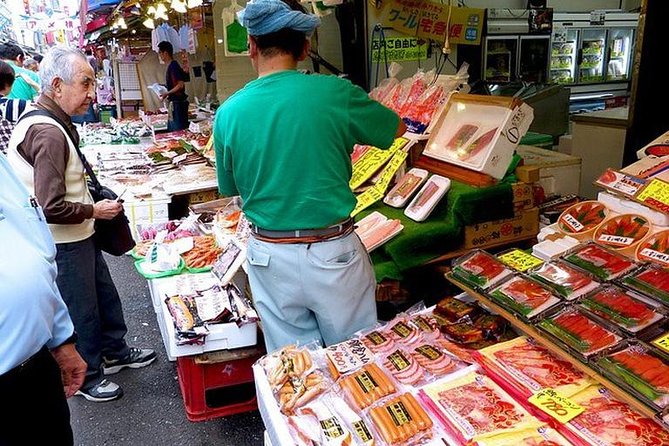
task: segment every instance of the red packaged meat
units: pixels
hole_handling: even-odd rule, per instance
[[[621,276],[635,268],[635,263],[626,257],[593,243],[590,243],[576,248],[565,256],[564,259],[582,269],[591,273],[599,279],[605,281],[612,280]]]
[[[607,355],[597,361],[597,365],[606,371],[608,375],[627,386],[637,393],[642,395],[650,402],[661,408],[669,407],[669,362],[665,356],[657,352],[652,348],[640,342],[632,342],[629,347],[621,351]]]
[[[421,333],[419,331],[415,326],[408,324],[407,319],[403,317],[397,318],[388,323],[388,327],[385,332],[396,342],[406,346],[410,346],[422,341]]]
[[[669,307],[669,271],[655,266],[651,266],[639,270],[632,273],[623,279],[623,283],[633,289],[641,292],[659,301]]]
[[[636,333],[664,319],[665,315],[659,310],[657,304],[640,295],[615,286],[607,286],[585,297],[580,303],[581,306],[600,317],[616,325],[622,329],[630,333]]]
[[[552,291],[538,283],[521,276],[515,276],[502,284],[490,292],[490,297],[508,309],[519,314],[525,318],[531,319],[559,303],[560,299],[553,295]]]
[[[413,349],[410,353],[419,364],[423,368],[435,376],[439,377],[453,372],[463,367],[465,365],[449,355],[445,354],[443,350],[436,344],[432,344],[424,343]]]
[[[576,308],[569,307],[558,312],[554,315],[539,322],[539,327],[560,340],[568,346],[586,358],[593,354],[616,345],[622,340],[621,336],[585,315],[585,314]]]
[[[391,373],[396,380],[403,384],[413,385],[421,380],[424,375],[424,370],[413,357],[413,356],[404,352],[403,350],[397,349],[390,354],[384,357],[383,362],[384,367]]]
[[[653,420],[643,416],[623,402],[616,399],[605,388],[598,386],[592,386],[572,397],[572,401],[585,408],[585,412],[575,418],[565,425],[569,430],[588,444],[600,446],[652,446],[669,445],[669,433]]]
[[[386,353],[395,348],[395,344],[393,340],[389,335],[382,332],[378,330],[372,330],[368,332],[363,334],[361,338],[364,344],[371,350],[376,353]]]
[[[452,273],[455,278],[462,281],[466,284],[480,288],[485,290],[512,274],[511,270],[499,260],[493,256],[481,250],[476,250],[459,258],[455,261],[452,269]]]
[[[433,318],[429,316],[423,315],[415,315],[410,318],[409,322],[418,329],[424,339],[429,340],[438,339],[441,335],[437,321]]]
[[[553,261],[542,265],[530,271],[529,275],[533,278],[547,285],[564,298],[568,300],[576,299],[592,291],[601,285],[590,277],[590,276],[570,266],[564,262],[558,261]]]

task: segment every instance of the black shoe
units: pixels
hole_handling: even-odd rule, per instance
[[[82,396],[89,401],[96,402],[105,402],[115,400],[120,398],[123,396],[123,392],[122,388],[113,382],[103,379],[103,380],[91,386],[83,388],[76,392],[76,395]]]
[[[102,368],[105,375],[109,375],[117,373],[125,368],[133,368],[133,369],[145,367],[152,363],[156,358],[156,354],[154,350],[150,349],[143,349],[132,347],[128,355],[122,359],[110,359],[105,357]]]

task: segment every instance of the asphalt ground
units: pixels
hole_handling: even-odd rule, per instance
[[[132,445],[137,446],[203,446],[207,445],[254,446],[263,444],[264,425],[257,411],[199,422],[191,422],[187,418],[177,378],[176,363],[168,361],[146,282],[135,270],[130,256],[115,257],[105,256],[122,301],[128,330],[126,339],[131,346],[155,348],[158,359],[148,367],[133,370],[127,369],[108,377],[123,388],[124,396],[119,400],[103,403],[90,402],[79,396],[70,399],[71,420],[76,445],[87,446],[107,445],[114,446]]]

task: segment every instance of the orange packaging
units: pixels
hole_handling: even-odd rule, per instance
[[[637,246],[644,237],[651,232],[652,226],[650,222],[647,218],[637,214],[620,214],[607,219],[596,229],[593,238],[596,243],[618,251],[625,254],[633,255]]]
[[[560,216],[557,223],[559,230],[565,234],[581,240],[586,240],[591,238],[596,228],[605,220],[609,213],[608,208],[603,204],[595,200],[579,202],[566,209]]]
[[[636,254],[636,260],[654,263],[666,268],[669,267],[669,228],[649,235],[637,245]]]

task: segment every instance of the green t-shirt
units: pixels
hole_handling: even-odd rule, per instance
[[[271,74],[252,81],[228,99],[217,111],[214,124],[214,132],[219,190],[224,195],[240,195],[243,201],[243,210],[250,221],[264,229],[281,230],[324,228],[348,217],[355,206],[356,200],[349,187],[352,170],[350,155],[355,143],[387,148],[393,143],[399,122],[397,114],[368,97],[364,90],[341,78],[324,75],[308,75],[291,70]]]
[[[26,83],[24,79],[18,77],[19,74],[29,77],[34,81],[39,84],[39,76],[35,73],[31,71],[15,65],[12,62],[8,62],[15,72],[16,78],[10,92],[7,96],[7,98],[12,98],[23,99],[29,101],[33,99],[37,92],[32,87]]]

